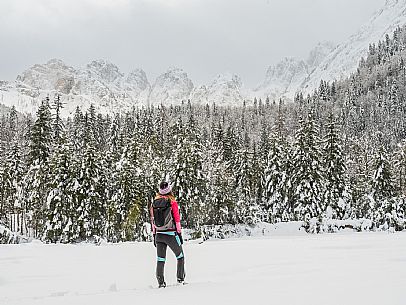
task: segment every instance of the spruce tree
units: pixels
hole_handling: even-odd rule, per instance
[[[198,132],[195,123],[193,115],[191,113],[187,125],[183,126],[181,120],[178,120],[173,132],[174,137],[172,142],[175,143],[175,149],[173,156],[172,177],[174,177],[175,194],[179,201],[180,208],[182,212],[186,226],[193,227],[198,227],[201,223],[201,209],[205,199],[206,191],[206,180],[202,168],[202,149]]]
[[[331,207],[333,213],[332,217],[340,219],[343,219],[350,216],[349,205],[350,200],[345,177],[346,173],[346,167],[341,144],[336,126],[336,122],[331,114],[327,128],[327,133],[324,139],[324,147],[323,151],[324,159],[324,166],[326,177],[326,190],[325,197],[326,205]]]
[[[398,144],[395,152],[394,161],[394,168],[396,176],[395,181],[396,179],[396,186],[402,195],[406,196],[406,140],[401,143]]]
[[[235,199],[233,198],[232,177],[227,161],[225,160],[224,149],[224,133],[221,124],[213,127],[211,140],[205,151],[206,159],[203,170],[207,173],[208,189],[207,201],[211,203],[203,210],[206,212],[205,217],[205,223],[210,224],[219,224],[234,223],[236,222],[235,213]]]
[[[58,93],[54,98],[53,105],[54,112],[53,117],[53,121],[52,126],[53,124],[53,138],[57,144],[60,140],[64,129],[64,125],[63,121],[61,117],[61,111],[64,107],[62,102],[61,97]]]
[[[137,224],[130,221],[130,213],[136,204],[138,204],[139,196],[139,191],[140,191],[138,182],[137,171],[128,154],[128,150],[126,148],[120,160],[115,163],[110,186],[111,193],[109,202],[110,212],[115,213],[109,216],[112,218],[114,226],[109,233],[109,240],[116,241],[123,241],[134,240],[135,234],[135,225]],[[139,210],[139,206],[135,207]]]
[[[88,141],[85,147],[85,151],[79,156],[75,156],[76,160],[76,164],[74,166],[76,170],[74,185],[73,202],[78,212],[74,230],[79,233],[79,239],[84,240],[92,239],[94,236],[99,237],[104,235],[105,222],[106,218],[106,203],[104,195],[105,187],[102,182],[101,177],[101,163],[99,154],[97,153],[93,144]]]
[[[0,161],[0,223],[9,225],[8,216],[8,215],[11,211],[10,201],[9,199],[11,194],[12,188],[11,174],[8,167],[8,164],[2,160],[3,162]]]
[[[292,186],[294,190],[294,214],[296,220],[306,220],[321,215],[325,210],[325,208],[322,196],[325,190],[325,180],[322,166],[321,151],[318,126],[311,114],[309,114],[307,120],[302,120],[301,125],[295,136],[295,147],[293,155],[292,182]]]
[[[372,204],[372,217],[374,224],[377,228],[385,228],[392,224],[391,216],[393,207],[396,200],[397,192],[390,162],[387,154],[382,147],[375,157],[374,166],[374,171],[371,183],[371,198],[373,199]]]
[[[49,167],[48,160],[51,153],[52,143],[52,121],[49,103],[49,98],[46,98],[41,104],[37,112],[37,118],[33,125],[30,133],[29,156],[29,162],[30,166],[23,180],[18,200],[19,204],[25,208],[29,215],[27,220],[33,229],[33,236],[36,237],[42,236],[46,219],[47,208],[46,205],[46,198],[48,189],[49,177]]]
[[[46,163],[51,152],[50,152],[52,141],[52,121],[49,103],[49,98],[45,98],[47,99],[43,100],[37,112],[37,117],[30,134],[31,138],[29,156],[31,164],[41,164]]]
[[[287,161],[288,156],[287,143],[280,137],[278,133],[274,130],[271,135],[270,140],[270,147],[268,157],[268,161],[265,170],[264,208],[267,212],[267,221],[273,223],[281,221],[288,221],[290,217],[290,212],[288,202],[289,178],[287,171],[288,162]]]
[[[54,154],[50,162],[50,172],[51,180],[49,184],[49,192],[47,198],[47,208],[48,206],[47,220],[44,237],[47,240],[51,242],[61,242],[65,243],[74,242],[80,236],[75,223],[77,219],[76,208],[74,204],[73,195],[74,186],[72,158],[73,152],[70,144],[66,143],[64,139],[60,139],[60,143],[56,149]]]
[[[23,215],[23,207],[18,204],[17,199],[17,194],[20,182],[24,174],[24,166],[22,156],[21,148],[17,141],[13,141],[11,148],[6,157],[6,165],[7,171],[9,175],[9,183],[7,183],[10,187],[9,191],[8,204],[16,220],[16,224],[14,220],[10,227],[12,230],[21,232],[23,235],[25,230],[23,223],[24,222]]]
[[[377,201],[381,200],[385,198],[391,198],[397,194],[396,189],[394,181],[393,176],[392,168],[386,152],[381,148],[378,153],[375,159],[374,166],[374,173],[372,179],[371,185],[372,189],[371,189],[373,197]]]
[[[246,145],[237,152],[234,173],[234,187],[235,191],[238,195],[236,205],[236,218],[238,222],[243,223],[251,222],[256,211],[257,207],[255,200],[252,200],[255,198],[254,189],[254,181],[253,176],[254,176],[252,164],[252,153]]]

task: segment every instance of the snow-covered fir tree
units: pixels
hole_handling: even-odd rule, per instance
[[[326,188],[325,199],[326,205],[332,209],[333,216],[331,217],[341,219],[348,218],[350,215],[350,195],[347,188],[346,173],[347,171],[341,143],[336,125],[335,119],[331,113],[327,129],[327,133],[324,139],[323,155],[324,157],[324,166],[326,182]]]
[[[288,149],[287,142],[282,139],[278,133],[274,130],[271,135],[269,152],[267,165],[265,171],[265,179],[264,202],[265,209],[268,213],[268,221],[272,222],[285,221],[289,220],[292,210],[289,204],[289,197],[290,181],[288,171],[288,167],[289,165],[287,161],[288,155]]]
[[[71,145],[64,140],[61,139],[50,162],[50,174],[51,180],[49,183],[49,192],[47,196],[47,220],[44,234],[44,238],[52,242],[62,242],[64,243],[73,242],[77,240],[79,236],[78,228],[75,224],[78,216],[76,206],[74,205],[73,192],[72,194],[74,178],[72,154],[73,152]]]
[[[205,213],[204,218],[206,224],[217,224],[236,223],[235,210],[235,194],[234,194],[231,168],[229,164],[226,160],[223,143],[224,143],[224,132],[222,127],[220,124],[212,127],[212,139],[208,145],[205,154],[207,159],[204,163],[203,171],[207,172],[208,192],[206,201],[211,203],[205,206],[203,210]]]
[[[202,205],[205,199],[206,190],[205,190],[207,181],[202,171],[202,163],[203,159],[200,138],[192,112],[184,129],[182,127],[182,122],[178,121],[174,130],[174,141],[175,145],[173,155],[172,172],[171,177],[174,177],[175,193],[179,201],[180,208],[183,214],[184,220],[187,225],[192,226],[198,225],[201,221],[200,217]]]
[[[318,216],[325,211],[325,203],[322,198],[325,191],[325,175],[323,171],[321,148],[321,141],[319,137],[319,129],[311,112],[306,119],[302,120],[300,127],[296,134],[296,138],[294,147],[292,172],[291,176],[294,193],[293,198],[295,220],[303,220]]]

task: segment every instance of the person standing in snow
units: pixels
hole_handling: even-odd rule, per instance
[[[159,184],[159,191],[154,199],[150,209],[151,220],[154,242],[154,244],[157,250],[157,259],[156,276],[158,281],[159,287],[167,287],[164,278],[164,269],[166,258],[166,251],[168,246],[174,253],[177,259],[177,280],[180,284],[184,282],[185,275],[184,266],[184,253],[182,247],[183,242],[181,230],[179,207],[173,194],[171,185],[168,182],[164,181]]]

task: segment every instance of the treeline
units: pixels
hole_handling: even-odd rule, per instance
[[[79,108],[72,117],[63,120],[60,115],[63,104],[60,96],[42,101],[35,118],[19,118],[15,110],[2,117],[0,127],[0,222],[14,231],[51,242],[73,242],[102,237],[110,241],[143,240],[148,238],[148,206],[155,193],[158,182],[166,178],[172,181],[186,227],[197,228],[207,224],[229,224],[299,220],[308,222],[315,218],[338,220],[365,218],[371,220],[373,230],[401,230],[405,229],[406,195],[406,89],[405,84],[406,28],[398,28],[393,37],[370,47],[369,56],[362,60],[356,73],[343,82],[323,83],[312,95],[305,97],[299,94],[293,103],[257,99],[240,107],[220,107],[183,102],[181,106],[135,108],[130,112],[113,116],[98,114],[93,106],[84,113]]]

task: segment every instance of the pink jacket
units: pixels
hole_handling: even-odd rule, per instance
[[[176,200],[171,200],[171,207],[172,213],[176,227],[176,233],[177,231],[180,235],[181,233],[180,214],[178,204]],[[156,227],[153,220],[153,214],[152,205],[150,211],[151,218],[151,222],[153,234],[157,233],[156,232]],[[166,196],[159,196],[163,198],[169,198]]]

